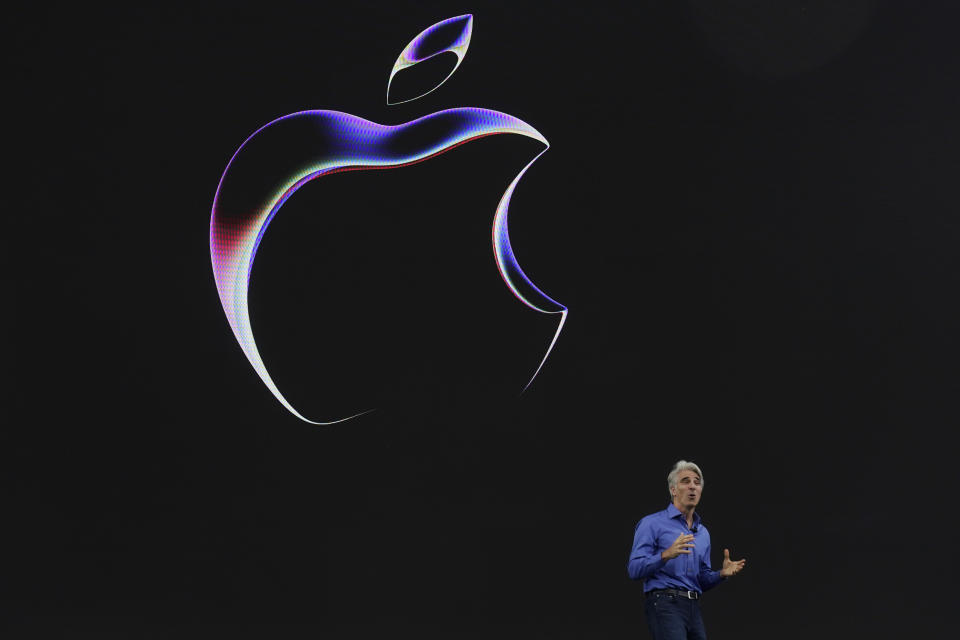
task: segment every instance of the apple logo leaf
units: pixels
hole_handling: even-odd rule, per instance
[[[469,47],[473,25],[473,15],[466,14],[441,21],[427,28],[414,38],[403,50],[394,64],[388,80],[387,95],[387,105],[393,105],[413,101],[434,91],[449,79],[460,65]],[[448,74],[430,88],[406,99],[391,99],[391,89],[396,75],[401,72],[417,64],[433,59],[448,51],[456,55],[456,63]]]

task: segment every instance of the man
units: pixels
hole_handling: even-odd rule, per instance
[[[703,484],[703,474],[696,464],[680,459],[668,475],[668,488],[673,502],[665,510],[647,516],[638,523],[628,564],[628,575],[635,580],[644,580],[646,620],[654,640],[705,640],[706,636],[698,601],[702,593],[743,569],[746,560],[730,561],[729,549],[724,549],[723,567],[720,571],[712,570],[710,562],[710,535],[694,510],[700,500]]]

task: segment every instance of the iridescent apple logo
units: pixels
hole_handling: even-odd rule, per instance
[[[225,315],[239,345],[261,379],[281,404],[297,417],[311,424],[326,425],[351,419],[367,411],[337,419],[318,421],[306,419],[285,399],[271,379],[254,340],[247,303],[250,275],[259,244],[270,222],[284,204],[306,182],[341,171],[398,168],[431,159],[459,145],[490,135],[507,134],[520,135],[542,142],[545,148],[529,161],[508,186],[495,212],[492,228],[493,249],[497,267],[506,285],[521,302],[540,313],[561,315],[556,332],[526,388],[534,381],[554,346],[566,320],[567,308],[547,296],[528,279],[517,262],[509,240],[508,211],[513,191],[531,165],[550,147],[546,139],[534,127],[508,114],[484,108],[460,107],[439,111],[400,125],[383,125],[346,113],[327,110],[302,111],[281,117],[256,130],[236,151],[222,175],[211,210],[210,247],[214,278]],[[389,76],[387,95],[388,105],[412,100],[391,101],[391,88],[397,74],[414,65],[449,51],[457,55],[456,65],[444,79],[417,98],[435,90],[447,80],[459,66],[471,41],[473,15],[463,15],[439,22],[423,31],[402,51]],[[350,214],[339,210],[326,215]]]

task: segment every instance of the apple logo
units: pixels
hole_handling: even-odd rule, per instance
[[[248,303],[250,275],[258,247],[273,217],[296,191],[311,180],[343,171],[398,168],[431,159],[460,145],[486,136],[509,134],[532,138],[545,145],[510,182],[496,209],[492,227],[492,241],[496,265],[507,287],[521,302],[537,312],[560,315],[559,325],[544,355],[524,390],[533,382],[551,353],[566,320],[567,308],[546,295],[522,272],[511,246],[508,229],[508,209],[514,190],[528,169],[550,146],[539,131],[516,117],[494,110],[472,107],[459,107],[438,111],[399,125],[379,124],[351,114],[328,110],[308,110],[279,117],[258,129],[241,144],[228,163],[217,188],[212,207],[210,227],[210,247],[213,272],[218,294],[229,324],[244,354],[269,390],[290,413],[311,424],[326,425],[351,419],[368,411],[333,420],[316,421],[305,418],[281,395],[260,355],[252,331]],[[469,46],[473,25],[473,15],[464,15],[441,21],[424,30],[401,52],[389,76],[387,104],[405,103],[434,91],[448,79],[459,66]],[[412,66],[448,52],[456,54],[457,62],[445,78],[427,91],[407,100],[390,101],[395,76]],[[348,215],[350,211],[332,211],[329,215]]]

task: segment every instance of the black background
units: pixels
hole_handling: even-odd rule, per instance
[[[944,632],[957,591],[954,546],[958,361],[957,84],[956,10],[943,3],[697,1],[652,3],[212,3],[199,7],[152,4],[110,9],[52,2],[10,17],[7,146],[12,161],[4,237],[5,394],[2,437],[3,505],[2,621],[10,638],[375,637],[387,633],[443,638],[644,638],[641,586],[626,579],[625,564],[636,520],[667,505],[665,474],[679,457],[698,461],[707,477],[700,512],[713,535],[715,564],[725,547],[749,561],[745,571],[704,598],[711,637],[920,637]],[[284,411],[258,379],[230,334],[212,279],[208,244],[210,204],[226,162],[251,131],[283,114],[310,108],[337,109],[393,125],[450,106],[482,106],[510,113],[534,125],[553,145],[521,182],[510,210],[513,248],[532,281],[570,309],[569,321],[540,377],[520,396],[552,334],[556,318],[530,312],[504,288],[493,261],[488,228],[503,188],[538,147],[528,140],[484,139],[412,168],[338,175],[309,184],[285,207],[264,238],[251,285],[251,314],[262,352],[282,391],[309,417],[330,418],[375,406],[377,411],[335,427],[311,427]],[[473,41],[462,66],[440,90],[407,105],[385,106],[388,69],[409,39],[437,20],[467,12],[475,14]]]

